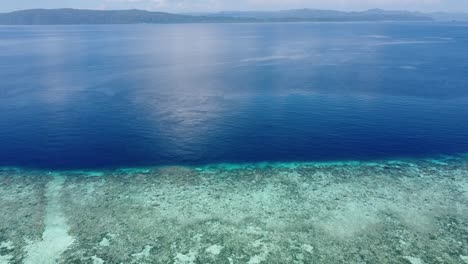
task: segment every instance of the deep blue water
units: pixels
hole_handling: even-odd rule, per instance
[[[294,23],[290,24],[233,24],[69,26],[0,27],[0,166],[19,166],[54,169],[214,163],[224,162],[360,160],[427,156],[468,152],[468,25],[453,23]]]

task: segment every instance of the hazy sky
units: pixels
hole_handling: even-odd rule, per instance
[[[176,12],[205,11],[230,10],[272,10],[298,8],[310,8],[327,9],[350,10],[360,10],[372,8],[377,8],[407,10],[434,11],[447,11],[468,12],[468,0],[0,0],[0,12],[33,8],[55,8],[66,7],[96,9],[143,9]]]

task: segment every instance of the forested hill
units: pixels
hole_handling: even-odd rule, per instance
[[[253,19],[249,19],[230,18],[224,17],[220,18],[209,16],[200,16],[184,15],[161,12],[155,12],[140,10],[118,10],[112,11],[92,10],[70,9],[32,9],[0,14],[0,24],[7,25],[56,25],[79,24],[127,24],[150,23],[194,23],[203,22],[207,23],[212,22],[247,22]]]
[[[150,23],[224,23],[247,22],[317,22],[374,21],[429,21],[433,19],[431,16],[420,13],[414,13],[402,11],[388,11],[377,9],[369,10],[361,12],[347,12],[323,10],[307,9],[266,12],[227,12],[196,14],[176,14],[161,12],[155,12],[140,10],[116,10],[112,11],[96,10],[66,9],[32,9],[0,14],[0,24],[7,25],[56,25],[79,24],[127,24]]]

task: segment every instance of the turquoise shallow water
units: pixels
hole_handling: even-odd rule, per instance
[[[344,166],[348,167],[384,166],[388,164],[398,165],[399,164],[411,166],[412,164],[425,163],[443,165],[448,165],[452,162],[462,161],[468,157],[468,154],[461,153],[456,155],[440,155],[421,158],[382,159],[380,160],[358,160],[328,161],[272,162],[240,163],[217,163],[202,165],[194,165],[190,166],[184,165],[166,165],[135,167],[124,167],[108,169],[82,169],[76,170],[72,169],[62,170],[35,169],[7,166],[0,167],[0,171],[12,171],[20,173],[29,174],[39,173],[40,174],[46,174],[54,176],[79,175],[91,177],[105,176],[107,174],[120,173],[132,175],[133,174],[148,174],[160,169],[175,167],[184,168],[201,172],[216,170],[234,171],[237,170],[272,169],[289,169],[293,170],[302,167],[313,167],[317,168],[336,167]]]

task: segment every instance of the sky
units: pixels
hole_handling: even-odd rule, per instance
[[[395,10],[434,11],[468,12],[468,0],[0,0],[0,12],[7,12],[16,10],[36,8],[74,8],[97,9],[142,9],[158,11],[177,12],[181,13],[188,12],[216,11],[229,10],[278,10],[302,8],[330,9],[347,11],[352,10],[362,10],[376,8]]]

